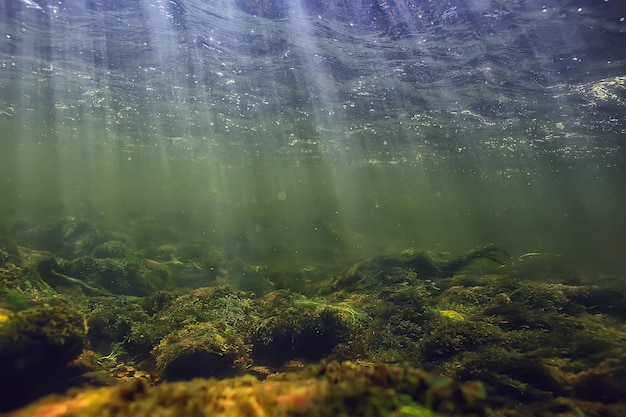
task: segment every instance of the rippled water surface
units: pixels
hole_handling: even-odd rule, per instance
[[[626,7],[621,1],[366,1],[122,0],[0,0],[0,216],[3,221],[20,217],[43,220],[70,214],[122,222],[151,217],[194,238],[208,239],[228,250],[254,255],[259,264],[276,258],[294,265],[399,251],[409,247],[460,252],[477,245],[496,243],[515,255],[538,251],[562,254],[588,272],[623,272],[626,247],[626,166],[623,143],[626,136]]]

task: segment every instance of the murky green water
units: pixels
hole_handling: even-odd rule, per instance
[[[626,247],[624,126],[626,77],[623,45],[626,27],[620,2],[544,4],[535,2],[445,4],[414,2],[401,9],[381,1],[376,8],[344,2],[316,3],[296,2],[281,8],[258,2],[215,1],[53,2],[0,1],[0,221],[7,223],[19,217],[42,223],[70,215],[122,225],[150,217],[192,240],[203,239],[232,255],[259,263],[303,267],[318,262],[348,263],[347,259],[397,252],[409,247],[457,252],[494,242],[515,256],[534,251],[561,254],[586,273],[623,273]]]
[[[344,415],[625,415],[626,223],[626,8],[624,0],[0,0],[0,410],[12,416],[37,415],[170,414]]]

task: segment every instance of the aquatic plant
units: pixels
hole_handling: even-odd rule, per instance
[[[14,288],[6,290],[6,293],[4,297],[2,297],[0,304],[14,312],[22,311],[27,309],[31,306],[26,296],[22,292]]]

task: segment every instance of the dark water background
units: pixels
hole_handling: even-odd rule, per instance
[[[341,263],[345,258],[397,252],[408,247],[458,252],[487,243],[499,244],[515,256],[534,251],[560,253],[585,274],[621,274],[626,268],[626,154],[626,3],[617,0],[571,1],[400,1],[94,0],[88,1],[0,0],[0,222],[19,217],[42,222],[73,214],[121,224],[150,217],[192,239],[207,239],[228,252],[252,254],[259,264],[275,262],[301,266],[320,261]]]

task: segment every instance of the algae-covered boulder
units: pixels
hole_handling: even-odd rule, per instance
[[[0,238],[0,267],[4,267],[10,264],[16,265],[20,265],[22,262],[21,256],[19,252],[18,246],[12,241],[6,238]]]
[[[121,241],[117,240],[112,240],[101,244],[95,247],[93,253],[94,257],[99,259],[110,258],[122,259],[131,257],[133,254],[132,249],[125,243]]]
[[[44,250],[64,256],[71,257],[87,254],[98,242],[100,238],[100,232],[97,226],[93,223],[78,216],[66,216],[53,223],[47,224],[31,225],[25,224],[16,229],[15,233],[19,244],[25,245],[40,250]]]
[[[245,344],[244,340],[233,328],[222,323],[205,322],[186,326],[182,329],[173,332],[163,339],[154,351],[157,366],[164,377],[170,380],[188,380],[198,377],[220,377],[233,376],[244,370],[246,365],[250,364],[251,360],[249,356],[250,346]]]
[[[158,292],[144,300],[144,309],[151,315],[147,321],[133,323],[132,330],[125,343],[125,347],[131,352],[141,355],[151,351],[155,347],[169,334],[190,324],[207,322],[218,323],[222,326],[234,329],[245,338],[257,324],[259,317],[258,306],[252,301],[252,294],[235,290],[227,286],[220,286],[196,289],[180,296],[174,293]]]
[[[131,301],[124,297],[99,297],[95,298],[87,299],[84,307],[88,326],[88,337],[92,350],[102,353],[108,353],[116,346],[120,345],[128,338],[133,326],[148,320],[149,316],[141,307],[138,303]]]
[[[355,337],[369,320],[368,316],[362,311],[345,302],[337,303],[332,303],[322,298],[310,299],[302,295],[285,291],[277,291],[267,295],[260,300],[262,318],[252,334],[253,354],[255,361],[263,364],[278,365],[293,359],[303,359],[307,361],[317,361],[330,355],[339,345],[347,343]]]
[[[38,393],[49,391],[59,379],[64,377],[64,368],[83,351],[86,341],[86,333],[85,320],[81,314],[67,307],[39,307],[8,315],[0,325],[0,408],[6,409],[36,397]]]
[[[169,278],[168,272],[154,267],[150,264],[132,256],[124,258],[109,257],[97,258],[90,256],[85,256],[71,260],[59,257],[42,260],[38,265],[38,271],[41,277],[51,286],[57,288],[79,288],[87,295],[120,295],[145,296],[164,288],[167,286]],[[102,249],[102,255],[113,255],[120,247],[111,247],[109,253]]]
[[[383,255],[353,265],[347,269],[331,283],[330,289],[334,291],[343,290],[363,290],[373,286],[377,286],[381,278],[397,276],[396,270],[400,269],[413,271],[418,279],[422,280],[451,277],[463,269],[480,260],[501,265],[510,258],[507,252],[493,245],[488,245],[473,249],[456,258],[446,253],[439,253],[428,251],[420,251],[409,249],[396,256]]]

